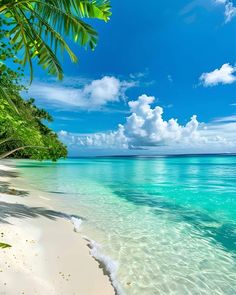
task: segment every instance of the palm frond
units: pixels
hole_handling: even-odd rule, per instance
[[[17,108],[15,104],[12,99],[11,94],[8,93],[9,88],[8,90],[7,88],[2,82],[1,80],[0,82],[0,97],[7,100],[10,106],[18,113],[19,113]]]
[[[51,74],[56,75],[59,79],[63,77],[63,72],[57,54],[57,50],[66,51],[73,62],[77,62],[78,59],[67,43],[64,38],[67,37],[72,38],[74,42],[84,47],[89,47],[94,50],[98,40],[98,36],[94,28],[82,20],[84,18],[96,18],[104,21],[108,21],[111,14],[111,8],[109,0],[43,0],[9,0],[11,1],[2,0],[0,4],[0,14],[3,14],[10,21],[11,27],[9,34],[12,44],[14,44],[17,51],[24,51],[23,66],[27,63],[30,65],[31,81],[33,77],[33,59],[38,59],[38,64],[42,65]]]
[[[76,8],[75,8],[78,14],[79,15],[83,18],[95,18],[103,20],[107,22],[110,18],[111,14],[111,7],[110,2],[109,0],[95,1],[96,0],[91,1],[87,0],[88,1],[83,0],[85,1],[75,1],[76,3]]]
[[[91,49],[95,48],[97,41],[97,34],[95,30],[89,25],[83,21],[76,15],[69,11],[61,9],[61,8],[51,4],[50,2],[55,2],[55,0],[51,0],[46,3],[37,2],[37,4],[33,11],[31,11],[35,22],[35,20],[39,21],[39,25],[41,27],[45,25],[41,22],[35,17],[34,11],[38,12],[43,18],[47,20],[48,24],[54,28],[59,34],[73,38],[74,42],[78,43],[84,47],[87,43]]]
[[[30,79],[32,83],[33,75],[33,67],[32,62],[30,49],[28,45],[27,33],[26,29],[27,29],[24,24],[24,22],[21,18],[21,16],[18,12],[18,11],[14,6],[12,9],[17,25],[10,31],[10,35],[13,35],[14,37],[14,32],[17,36],[19,40],[20,38],[20,42],[17,42],[17,43],[16,47],[19,51],[23,46],[25,51],[23,62],[23,66],[24,65],[28,62],[29,62],[30,70]]]
[[[63,75],[63,71],[59,61],[53,51],[42,38],[35,28],[31,24],[27,17],[22,9],[19,9],[19,13],[21,20],[23,24],[24,30],[21,34],[18,34],[17,28],[13,28],[14,31],[19,37],[13,41],[21,48],[24,43],[24,40],[27,40],[29,56],[27,53],[25,57],[24,64],[29,58],[29,63],[36,55],[38,58],[38,64],[41,65],[44,69],[48,69],[48,72],[53,75],[57,75],[58,79],[62,79]],[[72,55],[71,58],[75,58],[69,48],[63,42],[60,38],[60,35],[51,29],[49,32],[54,33],[54,40],[60,40],[62,46],[64,46],[69,52]],[[48,25],[48,30],[50,27]],[[24,33],[24,38],[22,37]],[[46,25],[46,20],[45,23]]]
[[[0,242],[0,248],[2,248],[3,249],[13,247],[11,245],[4,243]]]

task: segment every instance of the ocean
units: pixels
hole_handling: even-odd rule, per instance
[[[118,294],[137,295],[149,295],[168,294],[183,295],[187,294],[236,295],[236,156],[216,156],[142,157],[125,157],[83,158],[62,160],[57,163],[39,162],[24,160],[17,161],[17,166],[29,184],[34,188],[50,194],[60,210],[81,217],[73,220],[74,226],[78,225],[78,231],[90,241],[93,256],[102,262],[110,275],[113,284]]]

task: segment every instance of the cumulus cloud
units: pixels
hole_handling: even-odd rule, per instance
[[[109,148],[115,148],[128,149],[128,140],[124,133],[124,126],[119,124],[118,129],[118,130],[105,133],[87,134],[72,134],[66,131],[62,130],[58,133],[59,137],[69,146],[74,145],[85,147]]]
[[[67,77],[64,81],[62,85],[55,82],[36,82],[30,87],[29,94],[30,95],[39,99],[45,103],[55,106],[74,107],[82,109],[98,110],[100,108],[108,104],[108,103],[117,102],[121,99],[125,97],[125,93],[128,88],[135,86],[135,82],[131,81],[122,81],[112,76],[104,76],[103,78],[91,81],[82,80],[71,77],[71,79]]]
[[[199,148],[213,146],[231,146],[236,140],[235,132],[231,132],[227,120],[223,125],[225,130],[221,133],[222,125],[218,121],[208,124],[199,123],[196,115],[193,115],[189,121],[184,125],[179,124],[177,119],[172,118],[168,120],[163,120],[163,108],[159,106],[154,107],[150,106],[156,101],[154,97],[145,95],[141,95],[136,101],[130,101],[129,104],[131,114],[127,117],[124,125],[119,125],[117,130],[108,132],[75,136],[75,135],[61,131],[59,135],[64,142],[76,144],[78,146],[83,147],[87,147],[123,149],[142,149],[153,148],[155,147],[176,150],[180,148],[194,149]],[[224,137],[225,132],[229,134],[228,138]],[[236,123],[233,130],[236,130]],[[232,121],[231,123],[230,127],[232,127]]]
[[[225,11],[225,22],[227,23],[231,21],[234,16],[235,18],[236,14],[236,8],[231,0],[215,0],[216,5],[217,4],[221,4],[224,5]]]
[[[236,81],[236,77],[234,74],[236,70],[236,66],[232,66],[228,63],[224,64],[223,64],[220,69],[215,69],[214,71],[206,73],[203,73],[199,78],[201,82],[205,87],[218,85],[219,84],[231,84],[235,82]]]
[[[133,101],[129,102],[130,109],[132,114],[128,117],[125,126],[125,133],[128,138],[131,145],[139,147],[140,146],[153,146],[166,145],[175,143],[179,143],[181,141],[190,141],[198,137],[197,130],[199,124],[197,120],[196,116],[193,116],[189,122],[185,126],[181,126],[176,119],[171,118],[170,120],[166,121],[163,118],[163,108],[159,106],[154,107],[156,108],[151,108],[151,104],[152,104],[156,98],[145,95],[141,95],[137,101]]]

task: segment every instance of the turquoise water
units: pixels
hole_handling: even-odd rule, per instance
[[[84,218],[81,228],[82,233],[102,245],[101,252],[118,263],[118,269],[113,269],[114,282],[120,294],[135,295],[174,294],[178,295],[191,294],[215,294],[236,295],[236,157],[213,156],[209,157],[136,158],[95,158],[71,159],[54,164],[48,163],[39,163],[28,161],[19,161],[18,165],[24,175],[33,187],[53,194],[58,207],[62,210],[77,214]]]

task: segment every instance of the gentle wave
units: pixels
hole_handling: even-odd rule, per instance
[[[88,245],[90,249],[90,253],[96,260],[100,262],[104,269],[107,273],[115,290],[117,295],[125,295],[125,294],[118,280],[117,279],[118,263],[110,258],[110,257],[103,254],[102,251],[102,247],[101,245],[85,236],[84,235],[84,239],[89,243]]]
[[[93,240],[92,240],[85,236],[82,237],[88,242],[88,245],[90,249],[90,253],[96,260],[100,262],[102,266],[107,273],[115,290],[117,295],[125,295],[117,279],[118,263],[102,253],[102,246]],[[74,232],[79,232],[80,230],[81,225],[83,221],[82,219],[74,216],[71,216],[71,221],[74,227]]]

